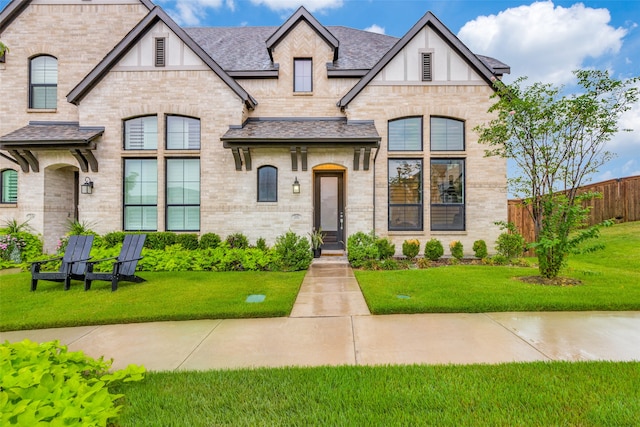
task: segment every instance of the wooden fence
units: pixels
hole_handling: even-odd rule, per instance
[[[581,192],[591,191],[600,193],[602,198],[594,199],[584,204],[591,207],[589,225],[596,224],[608,219],[614,219],[618,222],[640,221],[640,176],[614,179],[588,185],[580,188]],[[534,231],[533,222],[526,207],[522,205],[522,199],[508,200],[508,221],[514,223],[527,242],[532,242],[534,238]]]

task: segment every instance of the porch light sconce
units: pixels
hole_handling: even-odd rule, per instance
[[[84,194],[92,194],[93,190],[94,184],[89,177],[85,177],[85,181],[81,186],[81,193]]]
[[[300,184],[296,176],[293,184],[292,187],[293,194],[299,194],[300,192]]]

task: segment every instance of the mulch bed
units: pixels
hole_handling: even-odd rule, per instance
[[[564,277],[549,278],[545,278],[541,276],[525,276],[523,277],[518,277],[517,279],[523,282],[531,284],[535,284],[551,286],[577,286],[583,284],[580,280],[572,278]]]

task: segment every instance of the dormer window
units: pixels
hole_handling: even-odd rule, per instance
[[[433,54],[430,52],[426,52],[421,54],[422,58],[421,65],[422,63],[422,81],[432,81],[432,62]]]
[[[166,38],[155,38],[155,55],[154,59],[155,67],[165,67],[166,61]]]
[[[312,92],[312,59],[309,58],[305,59],[296,58],[298,59],[294,59],[294,92]]]

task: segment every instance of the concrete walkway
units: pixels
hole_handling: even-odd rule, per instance
[[[552,312],[457,314],[428,314],[371,316],[349,265],[343,257],[325,257],[315,261],[306,275],[290,317],[286,318],[207,320],[95,326],[4,332],[0,333],[0,341],[19,341],[27,338],[33,341],[59,340],[73,351],[81,350],[93,357],[114,358],[113,368],[120,369],[131,363],[140,364],[151,370],[199,370],[256,367],[343,365],[500,363],[504,362],[562,360],[572,361],[597,360],[640,361],[640,312]]]

